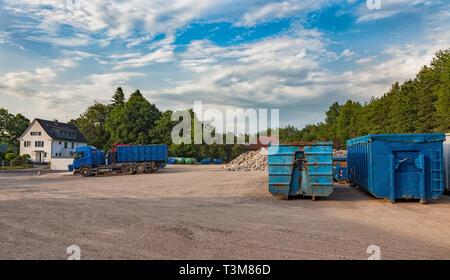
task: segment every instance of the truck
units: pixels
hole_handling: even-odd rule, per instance
[[[90,146],[79,147],[75,149],[73,164],[67,166],[74,176],[79,174],[85,177],[114,173],[122,173],[126,175],[132,175],[138,173],[152,173],[164,167],[168,160],[168,147],[164,144],[159,145],[114,145],[114,148],[108,152],[98,150],[94,147]]]

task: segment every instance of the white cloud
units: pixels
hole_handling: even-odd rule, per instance
[[[422,6],[426,6],[441,5],[446,2],[439,0],[434,1],[426,0],[381,0],[381,9],[369,9],[367,6],[366,1],[363,1],[357,9],[358,23],[368,22],[391,17],[401,13],[406,13],[414,11],[418,12],[417,11],[418,7]]]
[[[319,10],[324,7],[329,5],[336,4],[344,1],[316,0],[286,0],[279,2],[269,2],[264,4],[251,6],[247,8],[248,11],[244,13],[242,17],[239,19],[235,25],[252,26],[256,24],[268,21],[275,19],[279,19],[291,17],[298,17],[303,16],[312,11]]]
[[[22,97],[26,97],[33,96],[38,90],[37,85],[42,86],[46,86],[57,77],[57,73],[49,68],[38,68],[33,72],[13,72],[7,73],[0,77],[0,93],[8,95],[17,95]]]
[[[231,22],[237,25],[244,25],[249,26],[268,21],[293,16],[298,18],[307,13],[337,2],[330,0],[287,0],[280,2],[271,2],[267,3],[256,0],[243,1],[235,0],[218,0],[214,1],[194,0],[130,0],[126,1],[118,0],[105,1],[101,0],[79,0],[79,7],[67,9],[64,0],[5,0],[5,9],[10,13],[30,18],[33,22],[23,22],[15,26],[16,30],[27,31],[40,31],[28,37],[28,39],[63,46],[82,46],[92,44],[108,45],[113,39],[124,39],[128,47],[133,47],[152,40],[157,34],[170,34],[196,20]],[[65,30],[65,38],[61,41],[61,27]]]
[[[168,35],[163,39],[155,42],[149,45],[148,50],[150,51],[146,54],[142,54],[129,56],[120,55],[115,57],[111,63],[117,66],[112,67],[116,70],[126,68],[131,68],[140,67],[155,63],[161,63],[173,61],[174,57],[173,51],[175,46],[172,44],[175,39],[174,35]]]
[[[0,45],[8,45],[20,48],[20,49],[25,50],[25,48],[24,47],[17,44],[13,42],[13,40],[11,37],[10,32],[0,31]]]
[[[197,79],[180,83],[174,87],[166,89],[160,92],[152,92],[152,97],[162,103],[171,102],[179,102],[179,105],[190,104],[197,99],[203,100],[206,104],[211,103],[223,106],[238,106],[244,104],[248,106],[262,106],[267,103],[276,106],[283,106],[295,100],[320,96],[322,92],[315,92],[312,86],[318,78],[326,75],[319,65],[320,59],[329,60],[326,45],[319,32],[300,30],[292,30],[289,35],[275,36],[256,42],[227,47],[219,47],[206,40],[191,42],[186,51],[180,55],[180,65],[186,69],[197,72]],[[348,51],[343,54],[349,55]]]
[[[372,57],[367,57],[356,60],[356,63],[359,64],[366,64],[372,62],[375,58],[375,56],[370,56]]]
[[[29,36],[30,40],[44,41],[63,46],[76,46],[99,43],[98,35],[104,36],[106,40],[101,44],[107,44],[109,40],[116,38],[125,39],[135,37],[140,38],[129,41],[129,47],[149,39],[158,34],[164,34],[175,30],[185,25],[193,19],[201,18],[204,13],[220,3],[216,2],[197,0],[189,0],[177,1],[173,0],[159,1],[132,0],[128,1],[114,0],[108,1],[98,0],[86,1],[80,0],[79,8],[66,9],[65,0],[5,0],[7,5],[5,9],[12,13],[28,17],[34,20],[38,24],[22,25],[21,29],[29,29],[38,30],[44,34]],[[73,37],[60,40],[59,32],[62,25],[72,27],[77,32]],[[97,40],[93,40],[93,35],[97,35]]]
[[[144,76],[142,73],[130,72],[120,72],[104,74],[94,74],[87,77],[86,81],[71,81],[65,84],[58,80],[58,76],[57,72],[49,68],[39,68],[31,72],[10,72],[0,77],[0,97],[16,104],[12,109],[15,111],[24,113],[30,118],[40,117],[47,118],[56,118],[67,121],[81,113],[91,104],[96,100],[100,102],[108,102],[117,86],[122,86],[126,84],[133,78]],[[124,86],[124,89],[129,92],[131,88]]]

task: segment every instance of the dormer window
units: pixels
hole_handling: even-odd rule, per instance
[[[31,132],[30,135],[33,136],[41,136],[41,132]]]

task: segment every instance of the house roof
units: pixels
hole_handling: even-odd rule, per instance
[[[54,140],[64,140],[85,143],[89,142],[87,140],[75,126],[71,124],[63,123],[56,121],[51,121],[39,119],[35,119],[42,127],[49,136]]]

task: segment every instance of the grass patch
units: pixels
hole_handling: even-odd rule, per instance
[[[0,170],[12,170],[27,169],[27,166],[5,166],[4,168],[0,166]],[[28,168],[33,168],[33,166],[31,165],[29,165]]]

